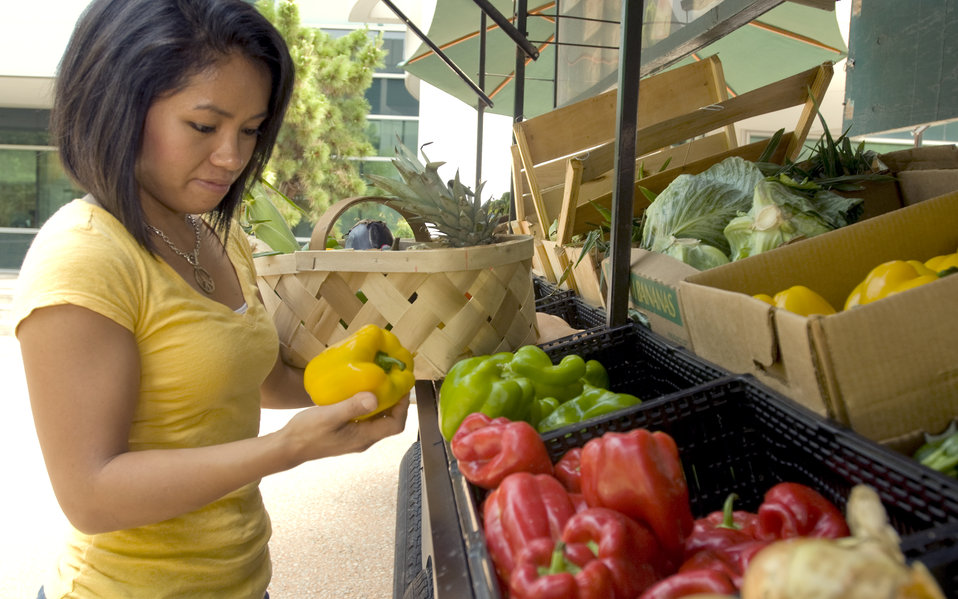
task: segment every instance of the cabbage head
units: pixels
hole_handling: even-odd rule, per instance
[[[734,261],[772,249],[793,241],[827,232],[834,228],[823,217],[812,202],[804,195],[791,191],[789,187],[775,180],[764,180],[755,187],[750,210],[731,220],[723,231],[731,249],[730,258]]]
[[[661,253],[677,238],[691,238],[718,249],[727,256],[730,251],[729,242],[723,232],[731,219],[750,208],[755,186],[764,179],[764,175],[756,164],[738,157],[729,157],[697,175],[680,174],[662,191],[645,211],[640,248]]]
[[[729,262],[728,256],[721,250],[713,246],[704,243],[697,239],[685,238],[677,238],[672,240],[671,244],[664,248],[661,253],[673,257],[699,270],[706,270]]]

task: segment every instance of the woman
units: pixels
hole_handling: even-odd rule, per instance
[[[292,88],[292,62],[281,36],[244,0],[94,0],[79,20],[59,67],[51,125],[66,171],[90,194],[63,207],[42,227],[23,264],[17,301],[17,329],[38,437],[55,494],[74,529],[61,561],[40,592],[47,597],[221,597],[264,598],[271,571],[267,544],[271,528],[257,487],[260,478],[314,459],[361,450],[404,429],[408,397],[381,418],[353,422],[376,406],[375,396],[365,392],[330,407],[314,407],[303,388],[302,375],[279,360],[277,334],[258,296],[249,244],[233,220],[246,186],[260,173],[272,149]],[[259,408],[307,407],[275,433],[258,437]]]

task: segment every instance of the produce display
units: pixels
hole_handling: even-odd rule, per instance
[[[833,306],[818,293],[803,285],[795,285],[772,296],[765,294],[758,294],[753,296],[774,306],[805,316],[816,314],[827,315],[837,313]]]
[[[729,157],[697,175],[684,174],[677,176],[645,210],[640,248],[672,256],[702,270],[763,252],[796,240],[824,233],[857,221],[862,213],[862,199],[845,197],[811,181],[796,181],[785,173],[768,177],[759,164],[736,157]]]
[[[746,599],[817,597],[855,597],[944,598],[936,582],[920,562],[905,566],[898,539],[875,492],[863,484],[854,488],[849,499],[848,516],[813,488],[796,482],[779,482],[766,490],[755,511],[734,510],[735,494],[729,495],[722,510],[693,518],[687,483],[677,445],[667,433],[640,428],[622,432],[609,431],[565,452],[552,467],[543,441],[527,423],[475,414],[466,419],[454,438],[453,450],[465,479],[489,491],[482,503],[483,534],[503,596],[512,599],[674,599],[708,594]],[[524,471],[514,450],[496,485],[486,469],[476,469],[474,448],[465,453],[461,444],[477,431],[485,431],[479,447],[518,449],[513,439],[522,435],[522,450],[531,456]],[[487,461],[500,471],[500,454],[493,451]],[[872,579],[862,584],[860,577],[868,574]]]
[[[851,535],[837,538],[799,537],[775,542],[755,556],[745,573],[741,589],[741,599],[871,599],[879,597],[902,599],[944,599],[944,594],[936,581],[919,560],[907,566],[900,549],[898,535],[888,522],[887,515],[877,494],[869,486],[857,485],[850,492],[847,509],[847,519]]]
[[[934,281],[950,271],[941,268],[942,274],[917,260],[893,260],[881,264],[872,269],[860,283],[855,287],[847,298],[844,306],[846,310],[878,300]],[[929,260],[932,264],[941,263],[951,259],[951,256],[939,256]],[[953,255],[957,260],[958,255]]]
[[[360,419],[366,419],[397,404],[402,397],[411,390],[415,382],[413,355],[399,343],[399,339],[392,333],[374,325],[366,325],[348,337],[328,347],[308,362],[304,371],[304,387],[316,405],[328,405],[342,401],[362,391],[374,392],[378,400],[378,407]]]
[[[924,262],[917,260],[893,260],[882,263],[875,267],[852,289],[843,305],[843,310],[849,310],[935,281],[942,277],[958,272],[958,252],[933,257]],[[815,314],[828,315],[837,313],[835,308],[817,292],[803,285],[795,285],[772,296],[762,293],[752,296],[775,306],[805,316]]]
[[[568,354],[555,365],[546,352],[536,345],[525,345],[512,352],[502,352],[463,359],[452,366],[443,381],[439,399],[439,424],[443,437],[450,441],[462,422],[469,414],[481,412],[493,418],[500,417],[527,422],[541,432],[554,429],[640,403],[640,399],[632,395],[608,391],[609,379],[605,367],[596,360],[584,360],[580,355]]]

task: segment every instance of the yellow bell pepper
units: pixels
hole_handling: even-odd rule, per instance
[[[893,260],[881,264],[872,269],[866,276],[853,290],[846,300],[844,307],[847,310],[859,305],[864,305],[903,291],[931,282],[938,279],[937,272],[929,268],[923,263],[917,260]]]
[[[818,293],[803,285],[796,285],[776,293],[772,300],[775,306],[803,316],[809,316],[815,314],[828,315],[836,313],[834,307]]]
[[[304,373],[304,387],[316,405],[328,405],[342,401],[362,391],[374,392],[378,400],[377,408],[359,420],[366,419],[395,405],[415,385],[414,363],[412,353],[402,346],[397,337],[391,332],[369,323],[347,338],[330,346],[307,363]]]
[[[774,306],[775,304],[774,298],[767,294],[761,293],[759,294],[753,295],[753,297],[762,301],[769,304]]]
[[[924,264],[927,268],[935,272],[940,273],[951,268],[958,268],[958,252],[954,253],[936,256],[926,261]]]

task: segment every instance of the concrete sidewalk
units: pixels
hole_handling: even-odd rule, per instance
[[[271,541],[274,575],[269,591],[272,599],[296,598],[385,599],[392,596],[396,498],[399,464],[407,448],[416,440],[418,428],[416,405],[411,405],[405,432],[380,442],[363,453],[321,460],[264,479],[261,488],[273,522],[274,534]],[[3,393],[0,453],[4,456],[2,478],[5,490],[0,508],[0,530],[5,538],[0,543],[0,597],[14,599],[34,599],[46,569],[52,568],[66,522],[51,490],[35,434],[18,346],[15,337],[0,334],[0,371]],[[264,433],[280,428],[293,414],[289,411],[264,410],[261,429]]]

